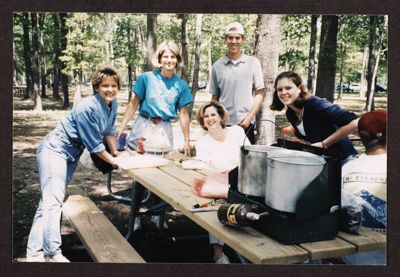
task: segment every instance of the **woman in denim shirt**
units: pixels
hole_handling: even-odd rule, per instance
[[[36,158],[37,160],[41,191],[41,198],[33,222],[29,237],[27,248],[27,261],[46,262],[70,262],[61,253],[61,236],[60,229],[61,207],[65,196],[66,188],[78,163],[80,157],[85,147],[91,153],[95,153],[100,158],[117,168],[116,159],[116,142],[114,125],[117,113],[117,101],[116,97],[120,88],[120,77],[114,69],[109,67],[101,67],[92,75],[93,94],[85,98],[63,121],[43,139],[38,149]],[[107,153],[103,140],[107,142],[112,154]]]
[[[286,117],[295,129],[295,136],[314,146],[324,148],[341,155],[342,160],[342,164],[356,156],[357,152],[351,142],[347,137],[350,134],[357,131],[358,118],[354,113],[347,111],[332,103],[326,100],[312,95],[308,92],[299,75],[294,72],[288,71],[278,75],[275,81],[274,88],[273,101],[270,107],[272,110],[281,111],[286,106]]]

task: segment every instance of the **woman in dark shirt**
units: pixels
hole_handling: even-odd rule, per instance
[[[271,110],[281,111],[285,106],[287,107],[286,116],[288,120],[295,129],[295,135],[313,146],[324,148],[341,154],[342,162],[343,163],[357,155],[357,152],[347,136],[352,133],[357,131],[358,118],[354,113],[347,111],[332,103],[326,100],[312,95],[308,92],[299,75],[293,72],[290,71],[279,74],[275,81],[274,87],[275,89],[271,106]]]

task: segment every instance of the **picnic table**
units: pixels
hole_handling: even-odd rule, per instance
[[[26,88],[26,86],[13,86],[13,95],[17,97],[20,97],[24,95]]]
[[[220,239],[239,254],[255,264],[282,264],[301,263],[310,259],[333,258],[371,250],[382,249],[386,248],[386,235],[362,228],[360,236],[340,231],[336,239],[290,245],[285,245],[250,227],[235,228],[221,224],[217,217],[217,211],[202,212],[194,213],[190,211],[193,205],[208,200],[197,196],[192,192],[192,183],[195,178],[200,178],[209,173],[205,170],[188,170],[181,167],[178,161],[186,158],[178,153],[171,153],[167,156],[172,162],[165,166],[135,169],[127,169],[123,171],[133,178],[133,186],[140,184],[169,204],[200,226]],[[130,219],[132,223],[138,211],[130,210]]]

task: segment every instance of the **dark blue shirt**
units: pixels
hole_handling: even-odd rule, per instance
[[[335,132],[339,128],[349,123],[357,118],[356,114],[345,110],[341,108],[336,104],[334,104],[324,99],[312,95],[310,98],[306,100],[303,113],[303,124],[306,136],[301,135],[298,130],[296,125],[298,120],[296,114],[292,109],[288,108],[286,112],[287,118],[295,129],[295,133],[298,138],[304,139],[311,143],[321,142]],[[342,160],[346,159],[348,156],[358,154],[350,140],[347,137],[328,148],[332,151],[342,154]]]

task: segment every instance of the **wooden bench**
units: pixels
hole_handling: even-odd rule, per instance
[[[145,263],[144,260],[121,234],[91,200],[87,197],[79,195],[71,195],[63,205],[63,213],[72,226],[91,257],[95,262],[108,263]]]

